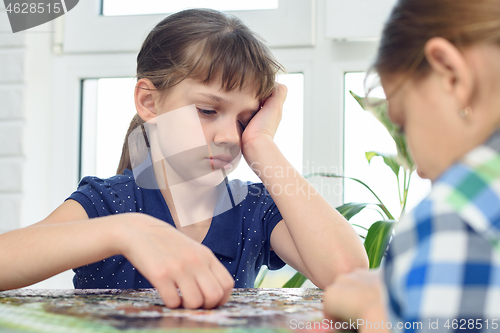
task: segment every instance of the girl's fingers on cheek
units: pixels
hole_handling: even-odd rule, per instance
[[[283,98],[283,100],[286,99],[287,93],[288,93],[288,89],[285,85],[281,84],[280,83],[279,87],[281,94]]]
[[[269,97],[273,97],[276,101],[278,103],[283,104],[286,98],[288,89],[287,88],[286,86],[282,84],[278,84],[275,88],[271,96]]]
[[[181,298],[177,289],[176,285],[171,281],[166,281],[157,286],[156,287],[166,307],[171,308],[178,308],[181,304]]]
[[[189,309],[197,309],[203,306],[204,302],[204,298],[195,280],[194,276],[189,276],[185,275],[178,278],[177,283],[179,287],[182,297],[182,307]]]

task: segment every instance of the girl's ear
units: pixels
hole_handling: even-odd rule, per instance
[[[452,44],[446,39],[440,37],[436,37],[431,39],[426,43],[424,51],[427,60],[432,70],[438,77],[445,91],[455,96],[460,104],[459,108],[470,105],[473,89],[473,81],[474,83],[473,73],[463,54]]]
[[[146,122],[153,120],[154,121],[157,115],[156,106],[155,102],[157,99],[158,93],[153,83],[149,80],[143,78],[138,81],[135,87],[134,97],[136,109],[138,114],[140,118]]]

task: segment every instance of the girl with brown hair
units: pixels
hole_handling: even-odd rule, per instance
[[[399,0],[385,27],[374,67],[378,73],[389,103],[389,116],[406,134],[412,154],[418,166],[417,173],[433,181],[433,189],[428,197],[400,221],[388,251],[384,269],[385,291],[377,272],[359,271],[340,276],[325,292],[325,312],[328,317],[349,321],[362,332],[377,331],[495,331],[499,328],[500,309],[500,129],[500,0]]]
[[[167,307],[210,308],[226,303],[233,287],[251,287],[262,264],[276,270],[287,262],[320,287],[327,286],[338,273],[367,266],[367,258],[357,235],[345,219],[319,195],[311,185],[290,165],[273,141],[286,95],[286,87],[275,83],[275,75],[281,69],[266,46],[238,19],[213,10],[193,9],[170,15],[156,26],[147,37],[137,58],[137,82],[135,92],[136,115],[127,134],[117,175],[108,179],[85,177],[76,191],[46,219],[28,228],[0,236],[0,253],[16,251],[17,258],[2,258],[1,266],[14,268],[0,272],[0,289],[21,287],[76,266],[74,283],[76,288],[131,288],[156,287]],[[263,182],[256,184],[227,180],[226,175],[236,167],[242,155]],[[33,246],[21,250],[15,241],[22,238]]]

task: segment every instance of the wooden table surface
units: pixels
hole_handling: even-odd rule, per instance
[[[222,332],[304,332],[312,330],[298,329],[323,320],[322,305],[322,291],[317,289],[255,289],[234,289],[231,299],[224,306],[211,310],[167,309],[155,289],[123,290],[110,289],[106,290],[37,290],[23,289],[0,292],[0,332],[13,333],[38,333],[43,332],[51,333],[124,332],[128,333],[139,332],[162,332],[166,331],[193,332],[203,331]]]

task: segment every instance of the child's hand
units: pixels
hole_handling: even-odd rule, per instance
[[[358,269],[348,274],[340,275],[333,284],[326,289],[324,295],[324,307],[325,317],[338,320],[350,320],[355,321],[359,319],[372,322],[386,323],[385,306],[383,300],[383,287],[379,270],[372,270]]]
[[[263,137],[273,139],[282,117],[283,106],[287,93],[287,87],[282,84],[276,83],[275,89],[269,98],[264,103],[262,107],[251,120],[245,129],[242,135],[242,147],[244,151],[246,145],[250,143],[255,139]]]
[[[207,247],[193,240],[166,223],[144,214],[125,214],[128,223],[121,223],[127,226],[119,238],[124,247],[121,252],[158,290],[166,306],[170,308],[176,308],[182,305],[185,308],[194,309],[202,307],[206,309],[217,307],[227,302],[231,294],[235,282],[227,270]],[[178,293],[177,288],[179,287],[182,297]]]

